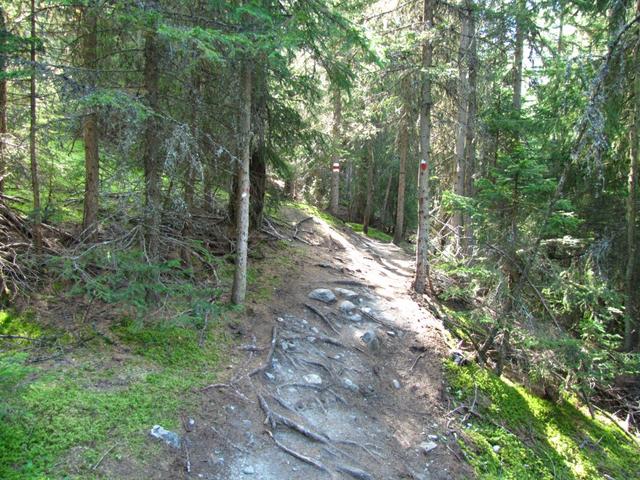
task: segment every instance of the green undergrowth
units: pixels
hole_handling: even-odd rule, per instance
[[[329,213],[309,204],[297,202],[290,202],[289,204],[290,206],[299,210],[308,215],[313,216],[320,218],[330,225],[335,228],[339,228],[344,226],[344,222]]]
[[[464,428],[460,441],[462,449],[480,479],[542,480],[547,479],[601,479],[608,474],[609,478],[622,479],[640,478],[639,448],[615,425],[603,416],[593,419],[580,408],[568,400],[556,403],[539,398],[523,388],[474,365],[460,367],[447,361],[445,369],[451,394],[460,402],[469,406],[475,402],[475,408],[480,416],[471,416]]]
[[[149,430],[156,424],[181,433],[181,417],[198,414],[201,387],[216,382],[221,363],[227,361],[232,340],[225,325],[235,321],[241,310],[222,301],[230,288],[233,266],[229,259],[209,256],[203,248],[193,245],[194,259],[188,268],[176,259],[150,266],[138,250],[119,251],[97,248],[75,260],[53,259],[47,267],[55,280],[47,294],[69,303],[81,301],[80,305],[95,304],[93,309],[100,312],[84,318],[85,310],[64,314],[77,317],[73,329],[52,326],[44,328],[34,315],[0,310],[0,334],[29,337],[25,339],[0,339],[0,478],[4,480],[143,478],[166,453],[162,444],[149,437]],[[248,303],[268,302],[293,264],[298,248],[280,242],[255,249],[248,277]],[[122,464],[131,471],[127,475],[109,470]]]
[[[370,226],[366,235],[371,238],[379,241],[385,243],[392,243],[392,237],[385,233]],[[363,225],[358,223],[347,223],[348,226],[352,228],[355,232],[364,234],[363,229]]]
[[[153,457],[158,444],[149,440],[148,431],[155,423],[170,429],[180,429],[180,415],[192,413],[197,406],[197,389],[215,380],[227,343],[218,319],[214,319],[206,330],[199,331],[191,326],[169,321],[146,323],[126,319],[112,327],[112,342],[97,337],[75,349],[60,362],[33,363],[30,354],[19,350],[5,351],[0,355],[0,395],[3,399],[0,411],[0,478],[10,480],[65,478],[109,478],[93,467],[107,450],[115,461],[126,457],[143,464]],[[5,313],[14,325],[21,323]],[[131,353],[119,354],[123,349]]]

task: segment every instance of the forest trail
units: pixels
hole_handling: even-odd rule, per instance
[[[454,451],[457,447],[446,426],[448,408],[441,370],[446,349],[441,325],[408,295],[413,260],[395,245],[386,245],[347,231],[339,231],[317,218],[302,221],[300,234],[309,245],[302,248],[293,273],[275,292],[268,306],[249,307],[250,324],[242,327],[244,339],[254,339],[251,345],[242,345],[238,364],[228,369],[229,378],[205,391],[200,416],[186,422],[183,445],[166,478],[255,479],[448,479],[461,478],[467,469]],[[308,297],[316,289],[330,289],[337,298],[327,303]],[[287,210],[288,220],[304,220],[299,211]]]

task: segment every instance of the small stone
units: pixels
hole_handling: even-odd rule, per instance
[[[189,426],[194,426],[195,424],[195,420],[193,418],[189,418],[188,422]]]
[[[501,449],[502,448],[498,445],[493,445],[492,448],[495,453],[498,453]]]
[[[393,330],[389,330],[385,332],[387,333],[386,334],[392,337],[395,337],[396,336],[396,332],[392,331]]]
[[[253,475],[255,474],[255,470],[254,467],[250,466],[248,466],[243,469],[243,473],[246,475]]]
[[[347,315],[347,320],[351,321],[352,322],[358,323],[362,321],[362,317],[360,314],[356,313],[353,314],[348,316]]]
[[[352,303],[352,302],[348,300],[345,300],[340,303],[339,308],[342,312],[348,315],[352,315],[353,314],[355,309],[356,309],[356,305]]]
[[[392,384],[395,389],[399,389],[401,388],[401,384],[400,383],[397,379],[393,379]]]
[[[427,441],[429,442],[421,442],[419,446],[423,453],[427,454],[437,448],[437,444],[436,443],[432,441]]]
[[[269,372],[265,372],[265,377],[268,377],[266,378],[272,381],[275,380],[275,375],[273,375],[273,374]]]
[[[309,298],[317,300],[326,303],[331,303],[335,301],[336,297],[334,293],[329,289],[324,288],[320,288],[314,290],[308,294]]]
[[[427,436],[428,439],[433,441],[437,441],[439,439],[438,435],[431,434]]]
[[[463,352],[462,352],[458,350],[455,350],[450,353],[450,357],[453,362],[457,365],[465,365],[467,362],[466,358]]]
[[[319,333],[319,329],[316,327],[311,327],[311,330],[314,334],[318,334]]]
[[[180,448],[181,442],[180,437],[174,432],[165,429],[159,425],[154,425],[150,431],[150,435],[156,438],[163,440],[170,446],[174,448]]]
[[[280,323],[284,323],[284,319],[281,317],[277,317],[277,321]]]
[[[357,392],[359,389],[358,385],[354,383],[354,382],[347,378],[345,378],[344,380],[343,378],[343,383],[346,388],[353,391]]]
[[[380,342],[374,330],[368,330],[360,337],[362,341],[366,344],[371,351],[375,351],[379,350],[380,346]]]
[[[308,383],[314,385],[318,385],[322,384],[322,378],[317,374],[308,374],[303,377],[304,380]]]
[[[315,343],[316,339],[316,337],[312,336],[307,336],[306,339],[311,343]]]
[[[340,295],[350,300],[355,299],[358,297],[358,293],[348,289],[340,288],[335,288],[334,290]]]

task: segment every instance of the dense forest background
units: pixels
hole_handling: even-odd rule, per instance
[[[507,372],[549,399],[571,394],[586,406],[616,415],[630,432],[640,423],[640,263],[638,245],[638,173],[640,116],[640,1],[608,0],[216,1],[13,0],[0,2],[0,285],[5,306],[25,308],[43,292],[123,305],[144,325],[150,305],[178,298],[195,323],[216,314],[220,302],[243,304],[253,248],[262,236],[278,237],[281,227],[274,213],[284,203],[306,204],[329,212],[332,219],[380,240],[394,243],[416,255],[415,292],[445,323],[469,357],[500,374]],[[232,271],[233,283],[219,280]]]

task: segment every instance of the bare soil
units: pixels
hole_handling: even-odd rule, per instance
[[[186,416],[182,432],[183,446],[179,451],[166,447],[166,461],[159,462],[153,478],[253,479],[455,479],[472,477],[460,454],[453,433],[447,426],[448,401],[442,374],[442,358],[448,354],[443,328],[439,321],[415,302],[409,292],[414,260],[395,246],[374,241],[349,231],[338,231],[317,218],[301,222],[299,235],[306,243],[290,266],[272,273],[284,276],[269,301],[257,301],[248,305],[244,323],[237,328],[243,334],[237,356],[227,370],[226,378],[202,392],[200,410]],[[328,304],[309,298],[308,294],[319,287],[334,290],[338,300]],[[346,297],[355,305],[360,321],[339,310]],[[292,210],[285,212],[291,222],[305,219],[302,213]],[[428,452],[420,446],[430,441],[437,446]],[[376,340],[366,343],[373,334]]]

